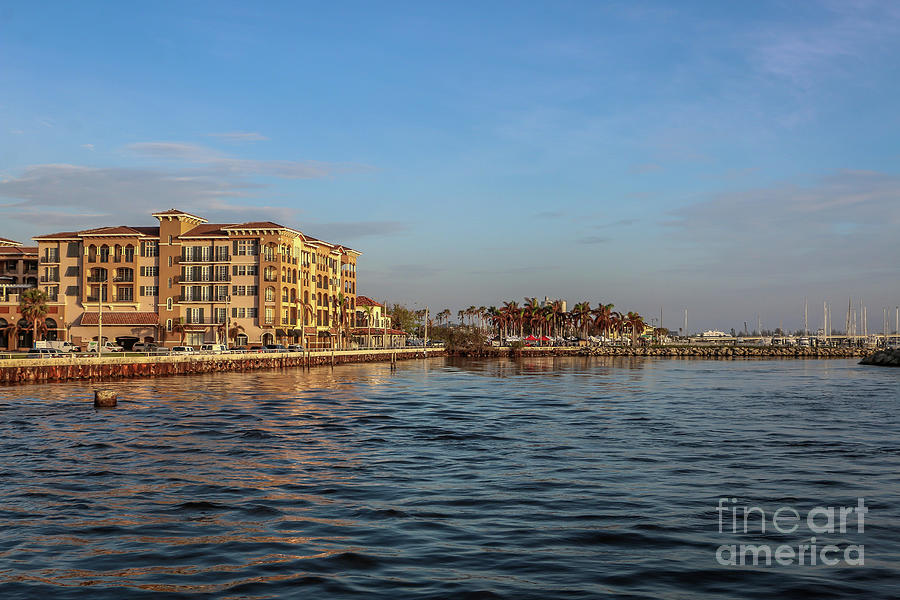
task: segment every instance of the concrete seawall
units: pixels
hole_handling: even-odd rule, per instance
[[[365,362],[418,359],[425,357],[422,348],[399,348],[395,349],[356,351],[331,351],[300,353],[256,353],[209,355],[122,357],[109,356],[99,357],[78,357],[55,359],[11,359],[0,361],[0,383],[57,382],[75,380],[96,380],[159,376],[267,369],[300,368],[310,366]],[[428,349],[427,357],[445,356],[445,352],[440,349]]]

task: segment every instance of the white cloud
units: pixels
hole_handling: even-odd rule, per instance
[[[269,138],[257,132],[227,132],[223,133],[216,133],[208,134],[208,136],[231,142],[242,142],[265,141],[269,140]]]
[[[86,143],[88,144],[82,144],[81,147],[92,152],[95,148],[94,144]]]
[[[290,179],[309,179],[329,177],[337,174],[370,170],[369,166],[349,163],[332,163],[316,161],[263,160],[243,159],[230,156],[211,148],[195,144],[176,142],[146,142],[131,144],[125,148],[136,154],[149,158],[203,165],[220,172],[241,176],[269,176]]]

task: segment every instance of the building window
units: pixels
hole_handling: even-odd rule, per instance
[[[126,262],[132,262],[134,259],[134,245],[128,244],[124,249],[124,258]]]
[[[142,296],[153,297],[158,296],[158,286],[140,286],[140,295]]]
[[[141,256],[146,257],[157,257],[159,250],[158,241],[154,240],[148,241],[141,241]]]
[[[109,246],[105,245],[100,246],[99,252],[99,256],[100,262],[108,262],[109,260],[110,250]]]
[[[166,307],[168,311],[171,311],[173,308],[173,301],[171,297],[168,297],[166,303]]]
[[[258,309],[255,307],[249,307],[251,308],[247,308],[247,317],[250,318],[257,318],[258,314]]]
[[[141,276],[148,277],[154,277],[158,276],[158,266],[142,266],[140,269]]]
[[[274,324],[274,307],[266,307],[265,312],[265,324]]]
[[[265,293],[265,301],[270,302],[274,302],[275,300],[275,288],[270,286],[266,288]]]
[[[173,323],[172,319],[167,319],[166,322],[166,330],[169,332],[171,332],[173,327]]]

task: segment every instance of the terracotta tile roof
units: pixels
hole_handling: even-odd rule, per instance
[[[363,295],[358,295],[356,301],[356,306],[372,306],[383,307],[383,305],[375,301],[368,297]]]
[[[20,257],[25,258],[30,257],[37,258],[38,254],[38,247],[12,246],[0,246],[0,255],[8,257]]]
[[[77,239],[80,233],[76,231],[69,231],[67,232],[61,232],[35,236],[31,239],[39,240],[44,239]]]
[[[184,238],[197,237],[227,237],[227,232],[224,230],[233,225],[227,224],[202,224],[186,232],[180,237]]]
[[[17,241],[1,237],[0,238],[0,245],[4,245],[21,246],[21,243]]]
[[[77,235],[81,236],[88,235],[95,236],[140,236],[144,235],[143,233],[134,228],[126,226],[110,226],[106,227],[103,227],[79,231]]]
[[[149,325],[154,326],[159,324],[159,317],[157,313],[153,312],[104,312],[103,317],[103,325]],[[94,312],[92,313],[86,312],[82,314],[81,325],[85,326],[98,325],[98,313]]]
[[[174,216],[181,215],[190,217],[201,221],[206,222],[206,219],[174,208],[163,211],[153,213],[152,216]]]
[[[249,222],[238,224],[224,226],[223,229],[288,229],[287,227],[270,221],[265,221],[261,222]]]
[[[131,228],[145,235],[155,237],[159,236],[159,226],[153,227],[131,226]]]

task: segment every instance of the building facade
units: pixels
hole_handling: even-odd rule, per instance
[[[38,286],[38,247],[24,247],[20,242],[0,237],[0,351],[31,346],[34,337],[26,329],[27,325],[19,312],[19,294],[24,290]],[[56,325],[54,314],[48,314],[49,323]]]
[[[356,307],[356,266],[360,251],[313,238],[291,228],[270,221],[215,225],[196,215],[173,209],[152,214],[159,221],[156,227],[117,226],[36,236],[38,261],[36,276],[58,318],[55,323],[58,337],[84,346],[99,336],[129,348],[138,341],[153,341],[168,346],[226,342],[235,345],[302,343],[313,348],[346,346]]]

